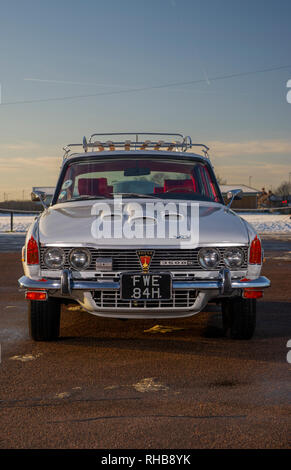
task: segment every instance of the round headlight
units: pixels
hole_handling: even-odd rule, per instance
[[[45,252],[43,258],[43,260],[47,268],[52,269],[58,269],[62,268],[65,262],[65,255],[64,251],[60,248],[54,247],[50,248],[48,248]]]
[[[225,251],[224,256],[224,261],[226,265],[227,266],[231,268],[238,268],[243,264],[244,260],[244,255],[243,251],[239,248],[230,248]]]
[[[218,265],[220,261],[220,254],[218,250],[214,248],[202,248],[199,252],[198,256],[199,262],[203,268],[208,269],[215,269]]]
[[[91,261],[91,256],[89,250],[88,250],[84,248],[77,248],[73,250],[72,250],[70,254],[70,263],[73,268],[77,270],[83,270],[85,269],[90,265]]]

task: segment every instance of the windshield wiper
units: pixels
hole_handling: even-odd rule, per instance
[[[104,199],[111,198],[115,196],[133,197],[140,198],[159,198],[160,196],[155,195],[151,195],[145,194],[145,195],[137,193],[110,193],[110,195],[106,196],[85,196],[75,197],[71,199],[64,201],[59,201],[60,203],[69,202],[80,201],[85,200]]]
[[[128,192],[130,193],[112,193],[113,196],[122,196],[129,197],[146,198],[160,198],[160,196],[153,194],[154,195],[144,194],[134,193]]]
[[[86,200],[103,199],[105,199],[105,196],[81,196],[79,197],[75,197],[65,201],[59,201],[62,202],[70,202]]]

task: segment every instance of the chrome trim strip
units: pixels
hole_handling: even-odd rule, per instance
[[[53,243],[49,243],[41,244],[41,248],[51,247],[68,248],[77,248],[81,247],[92,248],[99,250],[105,249],[108,250],[124,250],[124,253],[126,253],[128,249],[133,249],[132,246],[121,244],[117,244],[111,248],[105,244],[101,244],[97,245],[92,243],[80,242],[72,244],[71,242],[57,242]],[[205,243],[201,242],[199,245],[199,248],[207,247],[217,247],[221,248],[238,247],[248,247],[250,243],[228,242],[216,242],[214,246],[213,242],[209,243]],[[143,246],[142,251],[148,250],[167,249],[172,249],[183,250],[180,245],[168,245],[160,246],[149,244]],[[198,247],[188,248],[185,249],[195,249]]]
[[[206,280],[219,279],[219,271],[211,271],[211,273],[207,272],[203,270],[199,271],[189,271],[182,271],[169,270],[174,280],[187,280],[196,278],[200,280]],[[121,274],[126,273],[125,271],[72,271],[72,278],[77,279],[83,280],[95,278],[98,280],[102,277],[108,280],[111,280],[108,278],[114,278],[119,279]],[[51,270],[47,270],[41,269],[40,276],[44,278],[48,278],[59,279],[62,271]],[[240,279],[246,277],[247,269],[236,271],[231,271],[232,279]]]
[[[26,277],[28,276],[23,276],[18,280],[19,288],[22,289],[35,289],[56,290],[60,290],[62,286],[61,279],[52,280],[54,279],[40,280],[36,280]],[[82,291],[91,290],[116,290],[120,288],[120,284],[116,282],[102,281],[104,282],[94,281],[87,281],[71,280],[71,290],[84,290]]]
[[[222,289],[222,280],[214,280],[212,281],[198,281],[190,282],[184,281],[186,282],[173,281],[173,288],[178,289],[194,289],[198,290],[211,289]],[[254,288],[266,288],[270,287],[270,280],[263,276],[256,279],[243,281],[237,280],[231,281],[231,289]]]
[[[232,282],[231,284],[232,288],[266,288],[270,287],[271,283],[269,279],[264,276],[260,276],[259,278],[252,280],[241,281],[237,280]]]

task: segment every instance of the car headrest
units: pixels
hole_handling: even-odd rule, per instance
[[[99,178],[95,179],[91,178],[80,178],[78,182],[78,191],[80,196],[85,195],[91,196],[106,195],[108,191],[107,180],[107,178]]]
[[[164,191],[164,187],[155,187],[154,190],[154,194],[163,193]]]
[[[192,179],[182,180],[175,180],[169,179],[164,181],[164,192],[165,192],[169,190],[173,190],[170,192],[177,192],[181,193],[186,192],[194,192],[194,188]]]

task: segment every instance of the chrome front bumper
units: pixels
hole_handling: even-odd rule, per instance
[[[39,289],[47,291],[60,291],[61,294],[70,296],[73,291],[111,291],[120,289],[120,282],[106,281],[91,281],[75,279],[72,278],[70,271],[64,270],[60,279],[43,279],[35,280],[23,275],[18,281],[20,289],[28,290]],[[172,287],[176,290],[192,290],[202,291],[217,290],[220,295],[229,295],[233,290],[249,288],[264,289],[270,287],[270,280],[263,276],[250,280],[246,279],[240,280],[232,280],[228,270],[223,270],[220,275],[219,279],[209,280],[185,281],[172,281]]]
[[[108,280],[99,280],[93,281],[74,279],[70,271],[65,269],[62,273],[61,278],[57,279],[41,279],[37,280],[24,276],[20,278],[18,282],[21,290],[43,290],[49,293],[50,296],[76,300],[81,305],[83,309],[94,315],[103,317],[136,319],[189,317],[198,313],[205,308],[210,300],[223,296],[239,295],[239,291],[248,288],[252,288],[260,290],[270,286],[270,281],[265,277],[261,277],[251,280],[240,280],[236,279],[232,280],[230,273],[226,268],[220,272],[219,278],[211,280],[184,281],[178,280],[172,280],[173,295],[173,299],[181,294],[185,291],[196,291],[196,296],[186,304],[179,306],[174,300],[171,305],[155,307],[147,306],[145,301],[143,307],[135,306],[131,300],[125,305],[120,296],[120,282],[115,282]],[[101,296],[113,298],[113,303],[109,306],[106,304],[97,305],[94,296],[94,291],[101,291]]]

